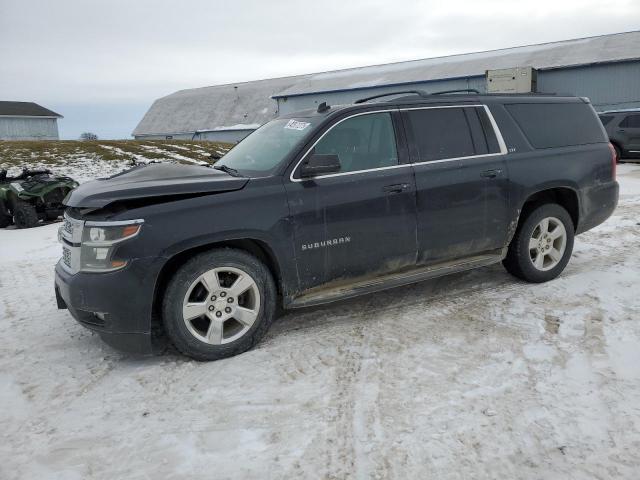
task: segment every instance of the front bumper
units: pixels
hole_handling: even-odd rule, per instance
[[[152,305],[156,278],[158,272],[153,261],[146,259],[133,260],[124,270],[108,273],[84,273],[70,274],[58,263],[55,269],[55,292],[58,308],[67,308],[73,317],[82,325],[98,333],[105,342],[119,350],[132,353],[149,354],[155,350],[151,332]]]

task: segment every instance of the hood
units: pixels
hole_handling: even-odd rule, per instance
[[[194,166],[166,163],[156,163],[137,167],[108,178],[88,182],[81,185],[70,193],[63,203],[68,207],[100,208],[116,201],[175,195],[181,195],[211,193],[238,190],[246,185],[248,178],[234,177],[224,172],[202,166]]]

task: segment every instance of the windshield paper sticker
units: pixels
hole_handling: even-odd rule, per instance
[[[305,129],[306,128],[310,125],[310,123],[298,121],[292,119],[286,124],[284,128],[287,129],[300,130],[300,131]]]

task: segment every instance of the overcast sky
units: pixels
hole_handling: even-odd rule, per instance
[[[203,86],[499,48],[640,29],[640,0],[477,0],[437,1],[371,0],[290,1],[240,0],[225,2],[213,0],[54,0],[0,0],[0,100],[34,101],[65,115],[59,123],[62,138],[77,138],[82,131],[93,131],[103,138],[127,138],[154,99],[180,89]]]

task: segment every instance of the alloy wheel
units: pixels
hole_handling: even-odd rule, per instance
[[[554,217],[547,217],[540,221],[533,230],[532,235],[529,241],[529,253],[531,261],[536,269],[543,271],[547,271],[552,269],[559,264],[563,257],[566,248],[567,240],[567,233],[563,223],[558,219]]]
[[[257,320],[260,308],[260,293],[256,282],[249,274],[237,268],[231,267],[221,267],[209,270],[197,278],[190,286],[184,298],[182,311],[185,324],[190,333],[199,340],[208,344],[217,345],[229,343],[243,336]]]

